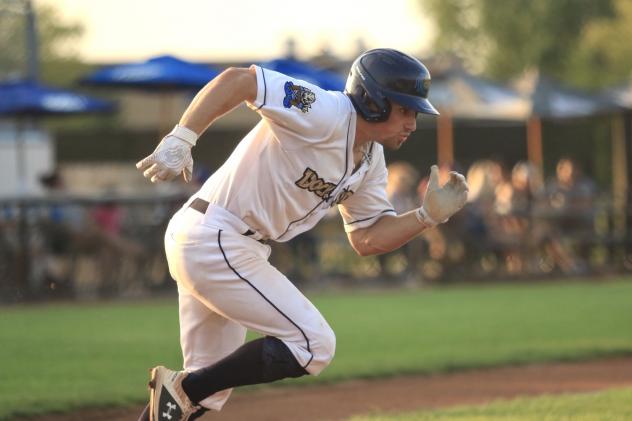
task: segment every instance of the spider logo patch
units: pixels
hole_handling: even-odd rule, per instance
[[[301,110],[303,113],[307,113],[316,99],[314,92],[307,88],[299,85],[294,85],[291,81],[287,81],[284,86],[285,96],[283,102],[284,108],[290,108],[294,106]]]

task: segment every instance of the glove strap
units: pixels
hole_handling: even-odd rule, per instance
[[[193,131],[183,126],[176,125],[173,130],[168,134],[189,143],[193,147],[196,143],[199,136]]]
[[[422,207],[418,208],[416,212],[415,211],[415,215],[420,223],[428,227],[433,227],[439,224],[427,214],[426,210]]]

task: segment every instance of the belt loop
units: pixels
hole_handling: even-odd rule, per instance
[[[203,214],[205,214],[208,208],[209,204],[210,203],[200,198],[196,198],[190,203],[189,207]]]

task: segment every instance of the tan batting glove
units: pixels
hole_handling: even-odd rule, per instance
[[[136,167],[143,172],[144,177],[150,179],[152,183],[156,183],[171,180],[183,173],[184,181],[188,182],[192,179],[193,161],[191,153],[191,149],[196,143],[198,136],[195,132],[183,126],[176,125],[172,131],[163,138],[152,154],[137,163]]]
[[[450,180],[441,187],[439,185],[438,166],[432,165],[429,180],[423,203],[416,213],[418,219],[423,225],[432,226],[446,222],[451,216],[462,208],[466,202],[468,190],[468,186],[464,176],[454,171],[450,172]]]

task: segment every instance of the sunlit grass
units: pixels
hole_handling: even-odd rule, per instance
[[[290,384],[334,381],[359,377],[389,376],[401,373],[428,373],[462,368],[557,360],[568,360],[628,353],[632,353],[632,312],[630,308],[632,281],[611,282],[604,283],[564,283],[525,285],[440,288],[414,291],[352,292],[320,295],[311,297],[335,330],[338,338],[336,359],[320,377],[292,380]],[[146,399],[147,368],[160,363],[174,368],[182,366],[178,338],[177,299],[132,303],[63,304],[42,306],[0,308],[0,418],[9,414],[69,410],[82,406],[123,405],[139,403]]]

